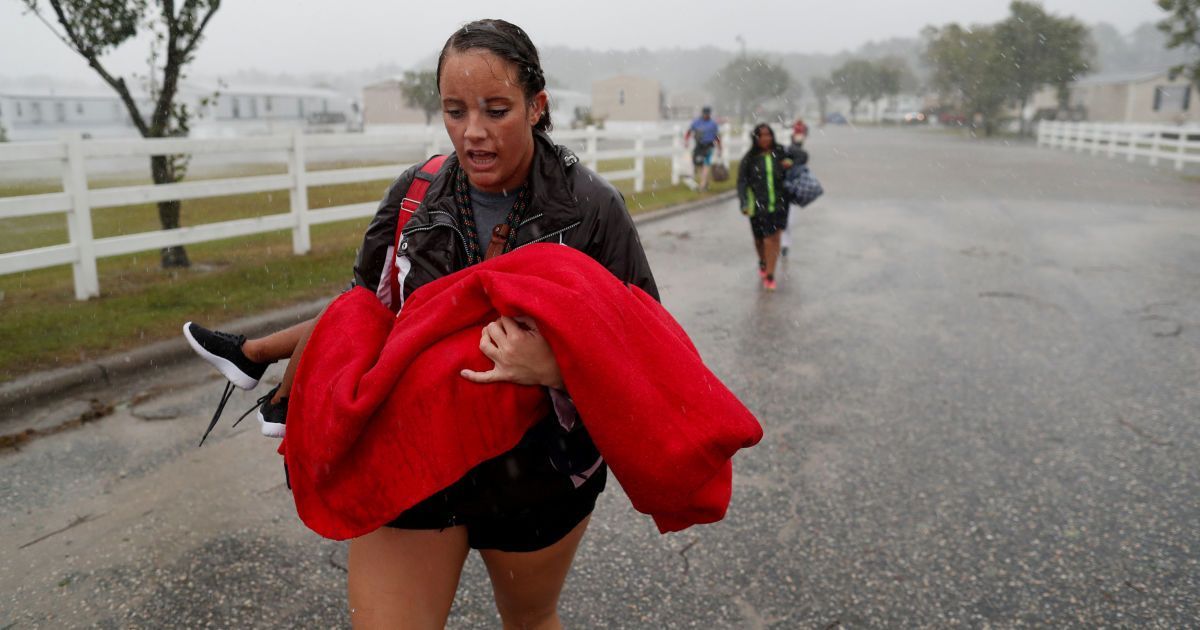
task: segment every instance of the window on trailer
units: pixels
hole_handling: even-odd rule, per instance
[[[1190,106],[1190,84],[1179,85],[1157,86],[1154,95],[1153,110],[1161,112],[1181,112],[1188,111]]]

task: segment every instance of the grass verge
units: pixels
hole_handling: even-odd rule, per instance
[[[157,251],[99,260],[101,297],[84,302],[74,300],[71,267],[64,266],[0,276],[0,382],[39,370],[75,364],[177,335],[183,322],[193,320],[214,324],[326,296],[332,297],[348,283],[354,258],[367,218],[312,227],[312,251],[304,256],[293,256],[290,232],[284,231],[192,245],[187,248],[193,267],[183,270],[161,270]],[[670,183],[670,164],[668,159],[647,159],[644,192],[633,193],[633,180],[616,182],[632,214],[646,212],[730,190],[737,175],[702,194]],[[289,201],[286,191],[185,201],[183,208],[184,223],[190,225],[287,212]],[[63,214],[0,220],[0,254],[66,242],[67,236]],[[147,204],[94,211],[94,232],[98,238],[158,229],[156,205]],[[314,208],[379,200],[389,181],[309,188],[309,203]],[[0,187],[0,197],[60,191],[51,184],[20,184]],[[600,172],[633,168],[632,160],[601,161]],[[107,181],[96,186],[132,184]]]

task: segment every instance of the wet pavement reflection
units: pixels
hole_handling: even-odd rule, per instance
[[[726,521],[664,537],[631,507],[615,483],[602,497],[561,602],[567,627],[700,627],[1129,626],[1185,627],[1200,619],[1200,424],[1200,186],[1168,170],[1004,142],[966,140],[943,132],[838,129],[814,132],[807,146],[827,195],[802,213],[775,294],[760,290],[749,229],[732,201],[639,227],[667,306],[686,327],[710,366],[758,415],[767,432],[762,444],[736,458],[734,500]],[[193,447],[221,388],[203,366],[191,364],[155,372],[131,388],[91,393],[114,405],[112,414],[0,454],[4,559],[0,573],[0,627],[145,626],[289,627],[345,625],[345,544],[320,540],[296,520],[273,443],[242,427],[217,429],[203,450]],[[498,626],[483,564],[472,556],[463,577],[450,627]],[[83,397],[37,411],[47,422],[81,412]],[[254,395],[238,395],[230,408],[248,407]]]

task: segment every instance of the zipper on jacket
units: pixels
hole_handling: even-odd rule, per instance
[[[448,228],[454,231],[459,237],[459,241],[463,248],[464,256],[468,250],[467,242],[461,230],[455,225],[442,223],[433,223],[433,224],[422,226],[418,226],[411,228],[407,228],[402,231],[402,235],[406,236],[414,233],[428,231],[440,227]]]
[[[516,251],[516,250],[526,246],[544,241],[564,233],[569,230],[579,226],[582,222],[578,221],[554,232],[547,234],[516,247],[511,251]]]
[[[527,218],[521,221],[518,227],[523,227],[527,224],[535,220],[542,218],[544,215],[542,212],[533,216]]]

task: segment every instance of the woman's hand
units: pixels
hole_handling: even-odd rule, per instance
[[[468,380],[477,383],[509,382],[526,385],[540,385],[563,390],[563,384],[557,363],[548,343],[539,333],[534,322],[527,318],[502,317],[483,328],[479,347],[482,353],[494,363],[494,368],[483,373],[465,369],[459,374]]]

